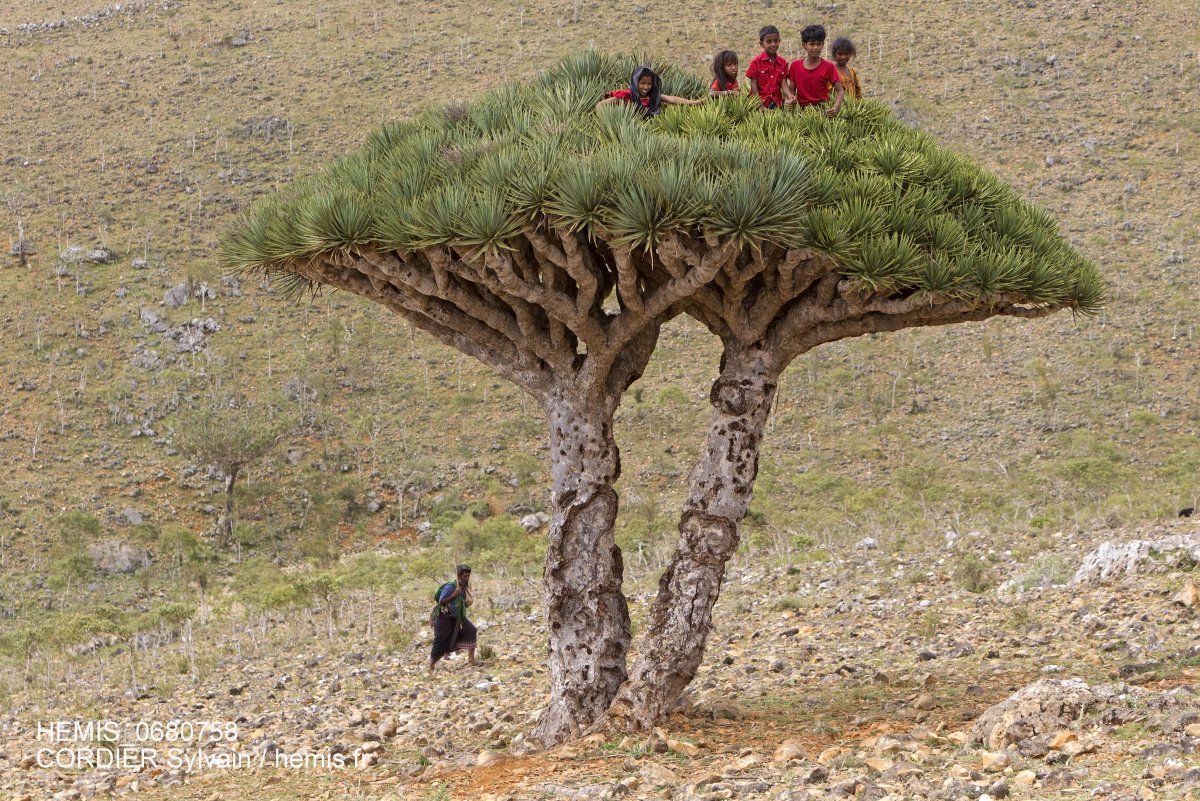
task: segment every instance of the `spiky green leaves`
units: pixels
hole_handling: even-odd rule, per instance
[[[973,163],[940,147],[930,135],[904,127],[884,104],[868,101],[847,104],[835,120],[813,111],[764,113],[755,98],[729,96],[697,107],[665,106],[660,116],[646,121],[622,103],[593,109],[604,92],[627,86],[631,70],[648,59],[587,51],[556,64],[530,85],[508,84],[465,105],[427,112],[412,120],[381,126],[358,153],[334,163],[324,174],[256,204],[225,248],[224,263],[235,269],[270,269],[304,257],[369,248],[404,251],[447,246],[469,257],[505,250],[528,228],[571,230],[614,244],[650,249],[674,233],[698,241],[709,235],[751,250],[768,243],[786,248],[807,247],[827,257],[864,291],[881,294],[917,291],[975,299],[1003,297],[1049,307],[1067,305],[1089,314],[1103,301],[1103,284],[1093,266],[1069,248],[1052,218]],[[708,79],[650,60],[662,76],[664,94],[703,97]]]

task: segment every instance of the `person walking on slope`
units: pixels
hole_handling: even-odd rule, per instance
[[[431,616],[434,636],[429,669],[432,674],[437,662],[452,651],[465,650],[468,654],[468,665],[474,666],[480,664],[475,658],[474,654],[477,643],[477,632],[475,626],[466,618],[466,610],[473,602],[469,584],[472,569],[466,565],[458,565],[456,572],[456,579],[442,584],[435,593],[436,605]]]

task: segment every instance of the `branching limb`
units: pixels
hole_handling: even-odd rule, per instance
[[[666,313],[676,304],[686,299],[710,281],[737,257],[737,247],[730,241],[721,244],[714,236],[706,237],[707,251],[702,253],[689,249],[675,233],[659,244],[659,252],[677,250],[669,257],[682,260],[691,267],[681,276],[671,278],[655,287],[644,300],[642,315],[621,314],[610,329],[608,341],[611,347],[621,348],[647,323]]]
[[[934,305],[924,305],[903,313],[886,313],[874,311],[855,317],[818,322],[802,327],[779,325],[771,332],[769,345],[784,355],[785,364],[817,345],[870,333],[890,332],[916,326],[936,326],[983,320],[995,316],[1010,316],[1026,318],[1042,317],[1053,313],[1056,309],[1021,305],[1015,298],[997,298],[990,302],[967,300],[953,300]]]
[[[623,308],[623,313],[630,313],[640,318],[644,318],[644,302],[642,297],[641,282],[634,262],[634,254],[629,246],[621,245],[613,245],[613,254],[616,265],[617,276],[618,296]]]
[[[451,303],[352,269],[344,269],[332,272],[312,262],[296,265],[296,270],[302,277],[357,294],[382,304],[448,345],[476,358],[536,397],[541,395],[548,379],[548,371],[532,354],[520,351],[513,342],[485,323],[469,315]]]

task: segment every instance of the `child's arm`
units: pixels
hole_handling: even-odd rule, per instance
[[[623,102],[621,98],[615,97],[609,97],[601,100],[596,104],[595,109],[598,110],[604,106],[611,105],[616,103]]]
[[[795,86],[791,79],[787,78],[781,83],[781,91],[784,105],[789,106],[794,105],[797,99],[796,95]]]
[[[834,104],[831,108],[826,110],[826,116],[831,118],[837,116],[843,104],[845,93],[841,80],[833,84],[836,91],[836,95]]]
[[[669,95],[660,95],[660,102],[666,104],[693,105],[700,105],[706,102],[702,99],[697,99],[693,100]]]
[[[751,77],[747,76],[749,79],[749,87],[751,96],[759,96],[760,92],[758,82],[756,78]]]

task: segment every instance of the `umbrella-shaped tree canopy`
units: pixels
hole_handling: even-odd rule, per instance
[[[637,60],[588,52],[569,58],[527,84],[509,84],[480,96],[472,105],[450,106],[378,128],[362,149],[254,205],[223,251],[226,266],[307,277],[300,265],[315,258],[332,260],[373,250],[407,252],[446,246],[465,256],[517,249],[524,230],[537,228],[584,232],[593,239],[650,250],[672,235],[701,242],[711,236],[752,250],[766,243],[789,249],[807,248],[832,260],[838,270],[866,293],[898,296],[919,291],[986,302],[998,299],[1038,307],[1068,307],[1089,314],[1102,302],[1103,284],[1095,268],[1065,241],[1052,217],[973,162],[940,146],[931,135],[902,125],[884,104],[871,100],[847,104],[837,119],[814,113],[765,113],[753,97],[726,98],[697,107],[671,106],[646,122],[621,105],[592,110],[605,91],[625,84]],[[661,68],[664,93],[693,97],[706,91],[706,80],[667,64]]]

